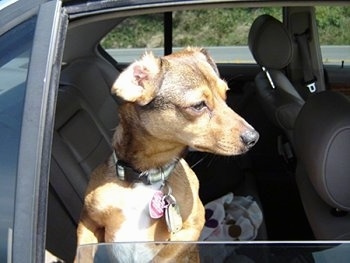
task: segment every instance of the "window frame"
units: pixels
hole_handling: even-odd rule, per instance
[[[28,68],[28,72],[25,90],[25,97],[21,128],[14,202],[13,221],[13,228],[9,230],[7,246],[7,258],[0,259],[9,262],[44,262],[45,248],[46,217],[48,193],[49,171],[51,152],[51,145],[53,130],[54,113],[64,42],[64,37],[68,23],[68,18],[61,6],[61,1],[52,1],[48,2],[43,0],[33,1],[20,0],[8,7],[9,12],[4,21],[4,25],[8,31],[18,24],[37,15],[33,44]]]

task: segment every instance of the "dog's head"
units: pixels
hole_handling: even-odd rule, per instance
[[[188,146],[194,149],[224,155],[232,155],[244,153],[252,147],[258,139],[259,135],[245,120],[228,107],[225,101],[226,97],[227,85],[219,76],[218,70],[213,60],[204,49],[196,48],[189,48],[157,59],[152,53],[147,53],[139,60],[130,65],[126,70],[122,72],[112,87],[112,92],[126,101],[134,103],[139,115],[140,124],[148,133],[165,142],[174,143]]]

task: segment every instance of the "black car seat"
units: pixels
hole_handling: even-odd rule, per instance
[[[350,100],[342,94],[330,91],[324,91],[310,96],[300,112],[295,125],[295,148],[298,161],[296,172],[296,178],[302,201],[307,217],[316,239],[331,240],[337,239],[346,240],[350,239],[350,166]]]
[[[285,74],[285,69],[292,59],[293,55],[293,41],[288,31],[280,21],[269,15],[260,15],[253,23],[250,29],[248,40],[249,49],[257,63],[261,66],[262,70],[255,78],[256,87],[259,100],[268,117],[276,126],[281,128],[285,133],[288,139],[292,142],[293,138],[293,131],[295,120],[300,110],[304,103],[304,99],[300,95]]]
[[[76,229],[79,219],[84,197],[90,174],[95,167],[104,161],[111,153],[111,140],[114,129],[118,122],[118,105],[111,95],[110,89],[119,73],[110,63],[100,57],[90,57],[74,60],[62,70],[57,100],[55,124],[52,148],[47,229],[46,249],[67,262],[72,262],[74,258],[76,249]]]

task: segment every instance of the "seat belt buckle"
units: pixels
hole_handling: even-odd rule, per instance
[[[316,81],[317,81],[315,77],[313,80],[306,82],[305,83],[305,84],[308,89],[310,93],[315,93],[317,89],[316,85]]]

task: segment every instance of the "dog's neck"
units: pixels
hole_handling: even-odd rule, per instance
[[[124,162],[137,171],[143,171],[162,168],[183,157],[186,152],[187,148],[186,146],[175,142],[163,141],[153,136],[140,126],[140,121],[134,109],[133,105],[123,105],[120,109],[120,117],[119,124],[116,129],[113,140],[113,145],[118,159]]]

